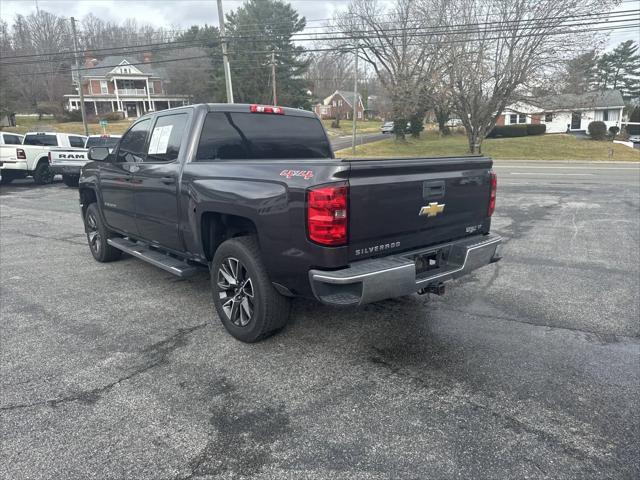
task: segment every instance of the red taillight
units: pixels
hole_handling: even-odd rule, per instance
[[[283,107],[271,106],[266,106],[262,105],[252,104],[250,107],[250,112],[255,113],[264,113],[277,114],[281,114],[281,115],[285,113]]]
[[[307,227],[310,240],[322,245],[331,246],[339,246],[347,244],[348,206],[348,186],[344,184],[339,185],[323,186],[307,190]]]
[[[17,159],[21,159],[26,160],[26,155],[24,150],[22,149],[16,149],[16,153]]]
[[[495,172],[490,172],[490,195],[488,211],[488,216],[492,216],[495,210],[496,201],[497,185],[497,176]]]

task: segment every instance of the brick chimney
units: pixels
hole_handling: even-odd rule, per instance
[[[91,52],[85,52],[84,57],[84,64],[86,68],[91,68],[96,66],[98,62],[97,58],[93,58]]]
[[[152,57],[152,53],[150,52],[147,52],[143,53],[143,62],[146,64],[151,62]]]

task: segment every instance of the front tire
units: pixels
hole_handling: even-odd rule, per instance
[[[78,187],[79,183],[79,177],[74,175],[63,175],[63,181],[66,186],[71,187]]]
[[[211,266],[211,281],[215,307],[222,324],[231,335],[242,342],[253,343],[261,340],[284,327],[288,320],[291,300],[279,294],[274,288],[266,272],[255,237],[238,237],[223,242],[216,251]]]
[[[38,164],[33,174],[34,182],[38,185],[50,184],[53,180],[54,175],[49,168],[49,165],[47,161],[42,160]]]
[[[87,208],[85,214],[85,229],[90,250],[95,260],[99,262],[109,262],[120,258],[122,251],[113,247],[107,243],[110,233],[103,223],[100,216],[96,203],[92,203]]]

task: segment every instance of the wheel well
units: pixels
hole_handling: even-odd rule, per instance
[[[86,210],[90,204],[97,202],[97,198],[95,193],[92,189],[88,188],[83,188],[79,190],[80,202],[82,206],[83,218]]]
[[[37,161],[36,166],[34,170],[34,171],[37,170],[38,166],[43,163],[47,163],[48,165],[48,157],[42,157]]]
[[[254,223],[249,218],[244,217],[213,212],[205,212],[201,218],[201,238],[204,252],[208,260],[212,260],[215,252],[219,245],[226,240],[234,237],[257,234],[257,229]]]

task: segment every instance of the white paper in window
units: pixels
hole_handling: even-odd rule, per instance
[[[150,154],[157,154],[159,138],[160,138],[160,134],[163,127],[155,127],[150,142],[148,152]]]
[[[173,125],[167,125],[161,128],[162,132],[160,134],[157,147],[157,154],[166,154],[168,146],[169,140]]]
[[[173,125],[168,125],[160,127],[155,127],[150,141],[148,153],[154,155],[166,154],[169,140]]]

